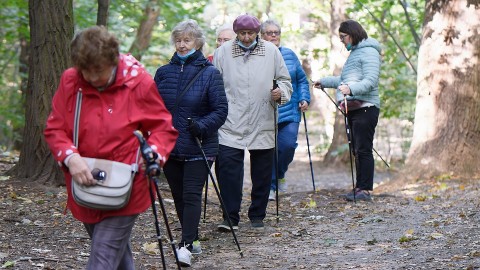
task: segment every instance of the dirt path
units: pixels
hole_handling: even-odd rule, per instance
[[[269,203],[265,231],[251,230],[245,215],[249,201],[249,181],[247,176],[242,211],[242,220],[237,236],[243,255],[242,259],[230,233],[217,232],[216,226],[221,220],[221,211],[214,190],[210,188],[205,222],[200,223],[201,242],[204,252],[194,257],[192,269],[417,269],[480,269],[479,191],[480,179],[470,181],[450,179],[419,181],[409,185],[397,183],[385,192],[386,188],[375,190],[373,203],[348,203],[338,198],[338,194],[351,187],[350,172],[320,167],[318,160],[313,160],[317,192],[313,195],[308,157],[305,146],[300,140],[295,162],[287,175],[289,182],[289,193],[280,197],[278,220],[276,214],[276,203]],[[64,188],[38,186],[34,183],[23,183],[14,179],[0,178],[0,266],[9,269],[84,269],[89,253],[89,240],[81,224],[69,215],[62,215],[66,196]],[[137,269],[162,269],[162,262],[155,238],[156,233],[152,214],[150,210],[140,216],[134,228],[132,243]],[[177,241],[180,234],[172,200],[165,183],[161,183],[161,188],[174,237]],[[163,220],[160,219],[167,269],[176,269],[173,255],[167,241]],[[377,173],[376,183],[388,181],[392,176],[387,172]]]
[[[319,143],[317,139],[319,130],[313,125],[309,129],[310,154],[312,163],[314,183],[317,190],[326,189],[326,190],[337,189],[352,189],[352,177],[349,163],[344,165],[344,167],[332,166],[326,166],[321,163],[321,154],[314,151],[315,146]],[[306,192],[313,191],[312,175],[310,165],[310,159],[308,153],[308,148],[303,123],[301,123],[298,138],[298,145],[294,159],[290,165],[286,175],[288,186],[288,192]],[[375,173],[374,186],[390,181],[394,175],[381,161],[376,161],[377,169]],[[251,184],[249,170],[250,170],[249,163],[248,150],[245,159],[245,183],[249,188]]]

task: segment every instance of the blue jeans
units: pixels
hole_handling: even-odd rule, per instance
[[[240,218],[239,214],[242,200],[244,171],[244,150],[230,147],[219,144],[219,153],[215,163],[215,168],[221,194],[227,213],[224,213],[224,219],[228,213],[233,225],[238,225]],[[251,204],[248,211],[248,216],[251,221],[256,220],[262,220],[265,218],[271,180],[271,175],[274,149],[254,150],[249,150],[250,158],[252,187],[251,194]]]
[[[170,158],[163,168],[166,178],[171,190],[178,218],[182,226],[182,237],[181,244],[192,244],[194,240],[198,240],[198,227],[201,216],[202,191],[208,176],[208,169],[204,160],[186,161],[181,161]],[[213,162],[209,161],[209,166],[211,166]]]
[[[120,270],[131,270],[135,269],[134,262],[130,245],[130,236],[136,219],[138,215],[134,215],[130,216],[115,216],[106,218],[98,223],[92,224],[83,223],[91,239],[91,246],[90,255],[86,269],[91,270],[99,269]]]
[[[348,118],[352,133],[353,140],[352,141],[355,159],[356,177],[356,188],[364,190],[373,190],[374,169],[373,146],[373,141],[376,127],[378,122],[379,114],[379,109],[373,106],[371,106],[348,112]]]
[[[278,124],[277,144],[278,152],[278,179],[281,179],[285,177],[285,173],[287,172],[289,164],[293,161],[295,151],[298,145],[297,142],[297,138],[299,127],[299,123],[295,122],[285,122]],[[276,190],[276,171],[275,164],[273,163],[272,173],[272,177],[271,190]]]

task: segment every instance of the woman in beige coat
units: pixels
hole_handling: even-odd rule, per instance
[[[251,197],[251,204],[247,213],[253,228],[263,228],[270,187],[275,143],[275,112],[277,104],[283,104],[289,101],[292,90],[289,73],[282,56],[277,47],[271,43],[261,39],[258,35],[260,28],[260,23],[256,17],[246,14],[238,17],[233,24],[233,29],[237,35],[236,39],[225,43],[215,51],[214,64],[222,73],[229,106],[227,120],[219,131],[220,150],[216,163],[216,173],[227,212],[233,224],[233,229],[237,229],[240,218],[239,214],[242,197],[244,166],[244,152],[247,148],[250,154],[252,186]],[[221,230],[230,230],[229,224],[225,221],[217,227]],[[274,79],[277,85],[273,85]]]

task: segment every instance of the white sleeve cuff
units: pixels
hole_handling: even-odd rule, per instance
[[[69,155],[64,159],[64,163],[66,167],[67,166],[68,168],[68,163],[71,158],[76,155],[80,156],[79,155],[78,153],[73,153]]]

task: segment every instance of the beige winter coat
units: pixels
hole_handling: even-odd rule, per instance
[[[281,104],[288,102],[292,92],[292,87],[288,70],[279,49],[273,44],[259,38],[255,50],[250,53],[248,59],[244,62],[244,52],[237,44],[237,39],[225,43],[215,50],[214,64],[222,73],[228,101],[228,114],[226,122],[219,130],[219,143],[233,148],[254,150],[274,148],[275,123],[274,118],[276,105],[271,98],[271,92],[274,78],[282,92]]]

